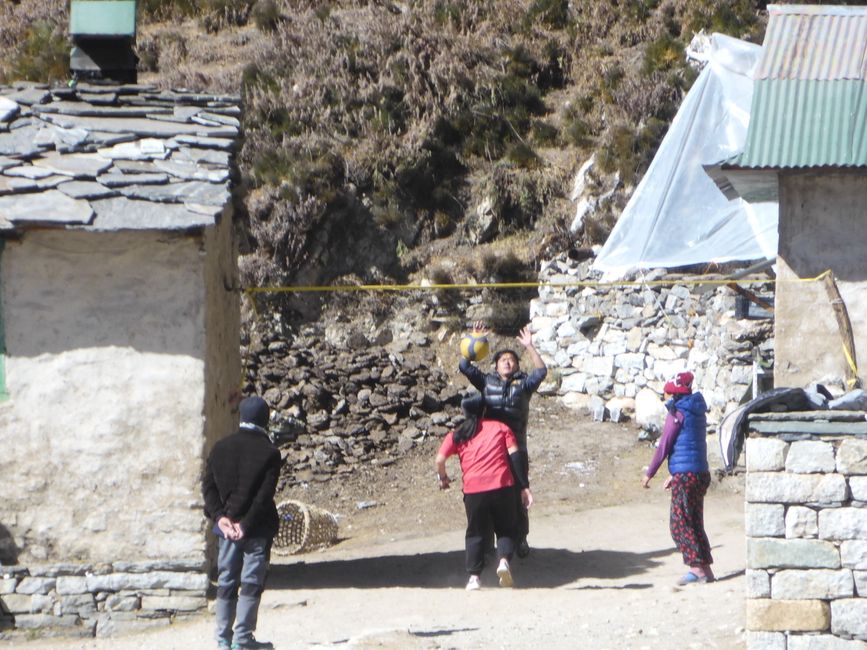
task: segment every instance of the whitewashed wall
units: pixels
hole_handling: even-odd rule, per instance
[[[19,564],[65,561],[96,562],[166,558],[203,560],[205,547],[199,483],[204,447],[206,320],[205,252],[199,237],[152,233],[103,233],[28,231],[19,242],[6,242],[0,270],[7,351],[5,362],[8,399],[0,404],[0,472],[3,482],[0,525],[11,533]],[[237,338],[234,349],[225,350],[228,359],[237,354]]]

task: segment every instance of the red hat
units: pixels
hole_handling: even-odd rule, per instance
[[[664,391],[666,394],[677,395],[686,395],[692,393],[692,385],[694,378],[693,374],[687,371],[677,374],[674,380],[666,383],[664,387]]]

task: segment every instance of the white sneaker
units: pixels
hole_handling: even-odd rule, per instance
[[[466,586],[466,591],[473,591],[481,589],[480,578],[478,575],[470,575],[469,579]]]
[[[497,572],[500,587],[511,588],[513,585],[513,581],[508,561],[506,558],[502,558],[499,562]]]

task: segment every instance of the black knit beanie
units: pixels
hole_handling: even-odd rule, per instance
[[[268,405],[264,399],[258,396],[251,396],[242,400],[239,407],[240,418],[241,422],[251,423],[266,429],[269,422],[270,411]]]

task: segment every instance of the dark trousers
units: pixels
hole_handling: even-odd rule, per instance
[[[520,482],[513,472],[513,476],[515,480],[515,487],[514,491],[517,522],[516,532],[514,540],[516,545],[523,541],[527,538],[529,531],[529,524],[528,511],[523,505],[519,486]],[[490,527],[487,532],[484,546],[486,551],[494,547],[494,530]],[[527,449],[518,452],[523,457],[524,465],[527,469],[529,475],[529,461]]]
[[[465,540],[467,573],[475,575],[480,574],[484,566],[484,555],[489,538],[489,530],[495,532],[497,537],[497,557],[510,560],[514,552],[518,521],[518,515],[515,506],[515,496],[518,490],[513,486],[490,491],[464,495],[464,500],[467,522]]]
[[[521,542],[527,538],[529,531],[529,524],[528,511],[523,505],[520,488],[516,488],[515,492],[516,498],[518,518],[518,529],[517,542]],[[527,469],[529,476],[529,459],[527,449],[523,449],[518,452],[523,458],[524,465]],[[515,477],[516,485],[520,484],[517,477]]]

